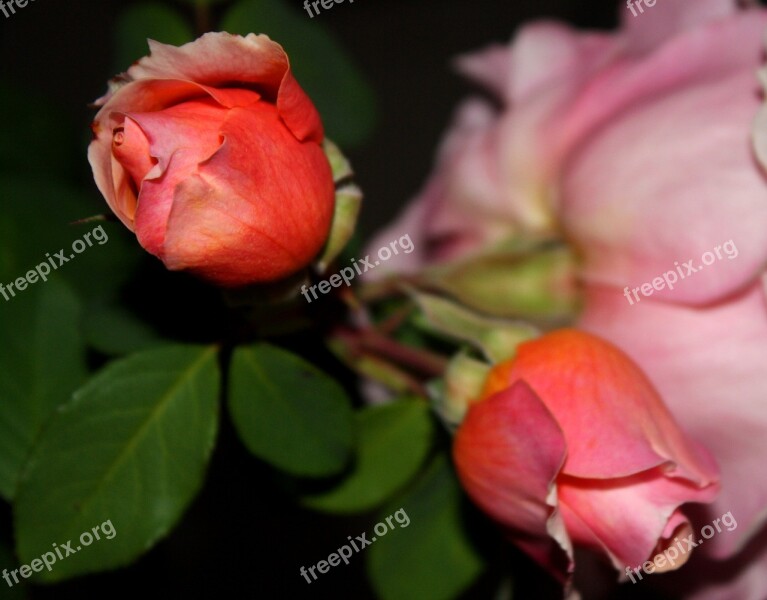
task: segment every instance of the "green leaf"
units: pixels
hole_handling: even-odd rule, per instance
[[[58,581],[78,575],[126,565],[145,552],[176,524],[200,487],[217,432],[218,375],[215,349],[186,346],[174,346],[141,353],[111,364],[73,396],[72,402],[63,407],[37,443],[20,486],[15,505],[17,551],[23,564],[51,550],[52,543],[63,544],[71,540],[73,549],[83,548],[36,577],[44,581]],[[80,535],[111,520],[117,539],[103,538],[87,548]]]
[[[152,39],[163,43],[175,45],[182,45],[194,39],[193,31],[182,15],[173,9],[163,4],[151,2],[147,2],[131,6],[122,12],[117,23],[115,35],[115,53],[117,62],[116,71],[124,70],[131,64],[148,53],[147,39]]]
[[[461,515],[462,492],[447,459],[441,455],[434,463],[427,474],[403,499],[401,504],[382,514],[390,514],[400,506],[410,518],[410,525],[376,542],[369,550],[368,573],[374,588],[381,600],[449,600],[457,597],[483,570],[483,561],[467,535]]]
[[[88,316],[85,322],[85,336],[89,345],[95,349],[105,354],[118,356],[144,350],[169,343],[155,332],[151,327],[125,308],[114,306],[101,306],[89,312]]]
[[[375,125],[375,95],[363,75],[347,53],[326,29],[316,19],[312,20],[282,0],[240,0],[225,15],[220,26],[224,31],[245,35],[249,33],[264,33],[284,47],[290,58],[291,66],[297,80],[314,102],[320,113],[328,136],[341,146],[352,146],[366,140],[372,132]],[[354,5],[334,5],[334,10],[354,10]]]
[[[325,511],[341,513],[370,510],[380,505],[412,479],[422,464],[432,444],[434,432],[433,422],[427,404],[418,400],[406,400],[386,405],[365,408],[356,414],[357,430],[357,454],[354,468],[338,487],[324,494],[309,497],[303,500],[308,506]]]
[[[288,352],[265,344],[236,349],[232,360],[230,388],[230,412],[240,437],[253,454],[274,466],[294,475],[320,477],[336,474],[348,464],[353,448],[352,413],[349,400],[343,389],[335,381],[300,358]]]
[[[38,434],[55,409],[66,402],[86,377],[85,346],[77,327],[81,314],[81,306],[71,289],[59,279],[52,279],[44,283],[6,300],[0,295],[0,329],[3,333],[3,342],[0,346],[0,496],[10,500],[14,496],[20,471]]]
[[[133,235],[122,224],[109,222],[73,224],[74,221],[110,211],[98,192],[88,195],[62,184],[34,178],[16,178],[0,175],[0,194],[14,201],[3,203],[0,209],[0,282],[7,283],[23,277],[38,266],[48,265],[52,274],[60,274],[86,297],[109,297],[129,278],[142,252]],[[46,285],[39,279],[32,287]],[[55,255],[63,252],[64,263]],[[20,295],[28,294],[29,289]]]

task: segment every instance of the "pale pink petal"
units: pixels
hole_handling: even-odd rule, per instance
[[[763,106],[759,111],[755,120],[753,131],[754,149],[761,165],[767,165],[767,106]]]
[[[639,56],[628,55],[629,45],[627,40],[616,40],[618,47],[624,46],[616,59],[587,80],[586,84],[569,96],[567,110],[554,113],[548,124],[551,143],[557,146],[555,153],[561,161],[590,135],[609,123],[612,129],[615,118],[630,114],[635,109],[643,109],[675,91],[687,92],[701,86],[710,85],[722,78],[729,79],[739,73],[753,76],[753,72],[761,64],[763,32],[767,26],[767,10],[749,10],[723,21],[718,21],[683,33],[654,48],[650,54]],[[746,101],[754,94],[750,87],[746,92]],[[717,121],[725,115],[730,118],[727,112],[718,114]],[[626,144],[629,148],[635,140],[627,140]],[[584,150],[578,147],[578,156]]]
[[[573,95],[589,76],[611,60],[612,40],[606,35],[581,36],[568,28],[552,24],[537,24],[524,29],[518,37],[518,42],[507,57],[497,48],[459,59],[459,68],[469,75],[492,85],[498,91],[502,85],[509,84],[508,98],[529,95],[533,89],[545,88],[540,96],[518,104],[500,122],[498,112],[487,103],[478,99],[469,100],[458,109],[450,129],[442,142],[437,166],[434,174],[414,204],[428,204],[429,218],[422,221],[425,242],[430,245],[423,258],[428,262],[445,260],[503,240],[520,228],[547,232],[554,226],[549,181],[555,165],[551,139],[559,137],[559,132],[548,130],[546,123],[555,115],[566,109]],[[492,70],[501,67],[504,71],[496,80],[488,81]]]
[[[585,255],[584,278],[590,282],[634,289],[668,272],[677,272],[678,284],[652,293],[657,298],[680,303],[708,303],[751,283],[767,259],[767,188],[763,174],[756,168],[749,138],[750,127],[759,105],[754,77],[750,69],[733,77],[700,84],[634,109],[596,138],[575,157],[564,179],[563,219],[569,233]],[[738,255],[727,257],[723,245],[731,241]],[[693,273],[683,264],[688,263],[698,272]]]
[[[504,192],[499,186],[498,166],[493,151],[496,111],[483,100],[473,99],[463,103],[456,113],[452,127],[442,141],[435,171],[415,201],[409,204],[395,222],[379,233],[367,247],[366,252],[375,253],[378,249],[405,234],[410,234],[415,248],[412,253],[394,262],[383,264],[368,276],[372,280],[393,273],[413,273],[424,265],[446,260],[478,250],[483,244],[502,239],[508,233],[509,221],[504,216]]]
[[[497,117],[495,111],[484,101],[473,99],[462,104],[457,111],[453,125],[441,145],[437,168],[416,203],[421,202],[430,206],[429,216],[423,224],[431,245],[431,259],[438,262],[469,253],[509,235],[509,230],[514,228],[514,213],[508,206],[507,195],[501,176],[502,167],[499,163]]]
[[[684,429],[692,438],[707,446],[717,460],[721,470],[722,494],[706,512],[708,521],[731,510],[740,525],[735,535],[718,536],[707,543],[706,550],[720,557],[730,555],[763,525],[767,503],[767,478],[756,475],[764,472],[764,458],[767,453],[767,412],[764,407],[767,396],[767,379],[764,375],[767,362],[767,305],[761,284],[754,284],[750,290],[719,305],[698,309],[646,300],[631,307],[620,290],[597,288],[590,289],[581,323],[582,327],[619,345],[645,370]]]
[[[504,200],[499,207],[513,223],[531,233],[551,233],[557,230],[557,217],[555,213],[559,193],[556,186],[558,174],[574,143],[592,124],[586,119],[576,127],[565,121],[576,98],[597,74],[609,68],[620,56],[620,47],[612,36],[601,34],[581,35],[561,26],[543,24],[524,29],[519,37],[520,46],[514,48],[515,76],[511,92],[514,102],[502,116],[494,133],[497,138],[497,155],[493,158],[499,166],[500,188],[505,190]],[[545,68],[540,64],[549,60],[554,61]]]
[[[373,271],[365,274],[368,281],[372,281],[396,274],[405,275],[416,273],[431,260],[430,245],[426,236],[424,224],[430,213],[429,206],[426,202],[409,203],[395,221],[377,233],[365,247],[363,255],[375,255],[379,249],[404,235],[410,235],[414,250],[411,253],[399,256],[397,261],[388,261],[383,263]]]
[[[753,127],[752,134],[754,147],[756,155],[763,169],[767,169],[767,104],[763,104],[756,117]],[[767,65],[760,70],[759,74],[763,89],[767,90]]]
[[[576,82],[583,82],[585,78],[615,59],[618,47],[614,35],[603,33],[583,33],[561,24],[552,22],[541,22],[525,26],[515,37],[510,50],[506,93],[503,97],[513,103],[547,88],[564,86],[568,87]]]
[[[648,7],[645,0],[630,0],[630,4],[620,3],[622,22],[633,51],[638,52],[650,51],[665,40],[684,31],[698,27],[706,23],[735,14],[738,9],[737,0],[662,0],[656,0]]]
[[[512,70],[512,49],[507,45],[495,44],[483,50],[460,56],[453,61],[457,71],[480,84],[491,92],[499,99],[512,100],[507,94],[511,88]]]
[[[547,125],[554,115],[564,112],[574,95],[589,77],[613,59],[613,42],[610,36],[598,34],[583,36],[563,26],[545,23],[524,28],[506,57],[497,47],[476,55],[463,56],[458,62],[459,69],[489,85],[500,95],[502,87],[509,87],[501,96],[508,101],[514,100],[514,107],[501,120],[497,111],[484,101],[472,99],[460,107],[442,144],[435,173],[415,202],[429,205],[430,218],[423,222],[425,240],[431,245],[424,258],[428,261],[443,260],[503,240],[520,228],[545,232],[553,230],[554,222],[550,179],[555,169],[557,154],[552,142],[561,135]],[[541,90],[540,94],[522,103],[522,96],[531,96],[532,90]],[[496,76],[491,75],[497,67],[503,71]]]

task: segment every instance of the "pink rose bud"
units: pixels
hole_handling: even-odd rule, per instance
[[[279,280],[299,271],[317,257],[328,237],[334,210],[334,184],[330,164],[323,151],[323,129],[317,110],[291,74],[288,58],[282,47],[264,35],[237,36],[226,33],[209,33],[179,48],[150,41],[151,53],[111,83],[109,93],[96,102],[101,107],[92,126],[95,136],[88,153],[97,185],[117,217],[136,234],[140,244],[172,270],[185,270],[221,286],[234,287]]]
[[[606,557],[626,579],[627,568],[642,564],[693,532],[690,523],[679,507],[688,502],[712,502],[719,489],[717,468],[705,450],[685,436],[647,378],[631,360],[616,347],[589,334],[574,330],[560,330],[521,344],[515,357],[492,368],[478,402],[472,404],[455,437],[454,456],[459,478],[473,500],[507,529],[513,541],[564,581],[574,568],[573,545],[588,548]],[[682,565],[686,556],[669,569]]]

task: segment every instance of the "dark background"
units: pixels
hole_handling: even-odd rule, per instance
[[[611,0],[359,0],[340,4],[316,17],[335,34],[371,81],[379,101],[379,123],[369,144],[348,151],[367,196],[362,219],[362,234],[369,235],[393,216],[419,189],[428,174],[440,138],[458,101],[473,89],[450,70],[450,57],[497,42],[507,42],[521,22],[539,18],[556,18],[584,28],[614,27],[619,7]],[[30,589],[30,597],[37,599],[117,599],[161,595],[171,598],[374,598],[365,583],[362,556],[349,567],[339,566],[310,586],[299,576],[299,567],[314,564],[352,537],[370,529],[371,519],[338,519],[302,510],[291,502],[286,482],[243,450],[225,424],[204,490],[174,533],[131,568],[116,573],[90,577],[51,588]],[[57,101],[81,136],[78,155],[84,183],[90,176],[85,154],[92,112],[86,104],[104,93],[107,79],[113,75],[112,36],[116,19],[128,0],[37,0],[7,19],[0,14],[0,77]],[[517,589],[517,599],[557,597],[556,588],[531,565],[519,557],[506,555],[501,558],[522,565],[532,589]],[[465,598],[492,598],[497,583],[493,569]],[[11,518],[4,504],[0,509],[0,527],[7,531]],[[15,116],[3,114],[0,123],[10,120]],[[93,184],[94,206],[100,199]],[[191,15],[189,4],[178,4]],[[298,11],[303,3],[292,0]]]

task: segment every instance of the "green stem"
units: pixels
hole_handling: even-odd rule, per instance
[[[373,330],[364,330],[360,332],[347,333],[344,337],[360,350],[389,360],[401,366],[407,367],[423,375],[430,377],[438,377],[443,375],[449,362],[447,358],[427,350],[406,346]]]
[[[408,287],[420,287],[426,285],[426,281],[422,276],[414,275],[412,276],[401,276],[393,277],[360,286],[357,293],[360,301],[364,304],[369,304],[393,297],[405,295]]]

